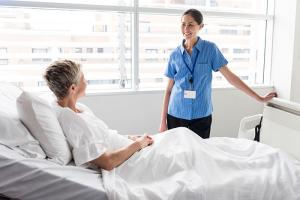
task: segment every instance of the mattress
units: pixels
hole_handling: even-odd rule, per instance
[[[72,165],[72,163],[66,166],[62,166],[46,160],[47,159],[39,159],[25,158],[12,149],[4,145],[0,144],[0,200],[4,196],[11,198],[26,200],[27,199],[33,200],[38,199],[50,200],[57,199],[70,199],[74,200],[91,199],[107,199],[100,171],[88,169]]]

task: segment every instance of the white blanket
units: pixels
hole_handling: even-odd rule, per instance
[[[300,162],[287,156],[287,155],[279,150],[263,144],[243,139],[227,138],[213,138],[204,140],[186,128],[177,128],[154,136],[154,144],[133,155],[130,159],[114,170],[110,171],[103,170],[104,185],[109,199],[140,200],[172,199],[185,200],[189,199],[210,200],[280,200],[286,199],[291,200],[296,200],[300,199]]]

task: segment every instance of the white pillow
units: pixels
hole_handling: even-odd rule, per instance
[[[10,83],[6,82],[0,82],[0,142],[5,145],[6,145],[22,154],[23,156],[33,158],[45,158],[46,156],[44,152],[40,146],[37,140],[35,140],[26,128],[19,119],[16,106],[16,101],[18,97],[22,92],[20,88]]]
[[[72,159],[71,152],[69,146],[54,112],[51,107],[46,101],[39,97],[35,95],[28,92],[23,92],[17,100],[17,110],[20,118],[25,125],[30,131],[35,138],[39,141],[44,151],[51,161],[64,165],[68,163]]]
[[[5,112],[0,111],[0,128],[1,132],[0,137],[0,143],[1,143],[15,150],[25,157],[34,158],[45,158],[46,156],[44,152],[40,146],[38,141],[33,138],[26,128],[21,122],[19,119],[16,119],[11,117],[4,113]]]
[[[6,82],[0,82],[0,110],[10,116],[15,117],[13,118],[18,118],[18,115],[16,107],[16,100],[21,93],[22,93],[22,90],[16,86]]]

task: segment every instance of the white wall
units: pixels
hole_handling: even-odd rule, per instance
[[[152,91],[150,92],[137,92],[129,93],[89,95],[80,100],[81,102],[89,106],[93,110],[95,114],[107,123],[110,128],[118,130],[122,134],[139,134],[147,132],[152,134],[157,132],[160,120],[160,116],[163,97],[163,91]],[[259,113],[262,113],[263,104],[257,102],[234,88],[213,89],[213,102],[214,106],[213,121],[211,136],[219,136],[236,137],[238,132],[239,123],[242,117]],[[257,88],[255,89],[259,94],[264,94],[273,89],[270,87],[264,88]]]
[[[211,136],[237,137],[239,126],[240,121],[243,117],[252,115],[262,113],[263,109],[263,103],[258,102],[240,91],[234,88],[228,88],[224,89],[213,89],[213,103],[214,107],[213,118],[213,123],[212,127]],[[253,89],[259,94],[263,95],[274,90],[272,87],[259,88],[257,87]]]
[[[296,7],[295,5],[296,9],[295,24],[294,43],[293,65],[292,75],[293,73],[292,80],[291,89],[292,93],[291,96],[291,100],[300,103],[300,90],[299,92],[300,86],[300,2],[299,0],[295,2],[297,3]]]
[[[297,0],[281,1],[283,0],[275,0],[275,10],[274,29],[273,42],[272,65],[272,75],[275,87],[280,97],[290,100],[295,101],[300,103],[300,95],[299,91],[300,83],[300,28],[300,2]]]

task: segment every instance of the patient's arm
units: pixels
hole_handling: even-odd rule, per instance
[[[136,152],[147,146],[152,144],[153,142],[152,138],[146,135],[145,135],[136,139],[133,143],[126,147],[113,151],[108,151],[104,153],[99,157],[96,159],[90,162],[94,164],[101,168],[109,171],[120,165],[124,162]]]

